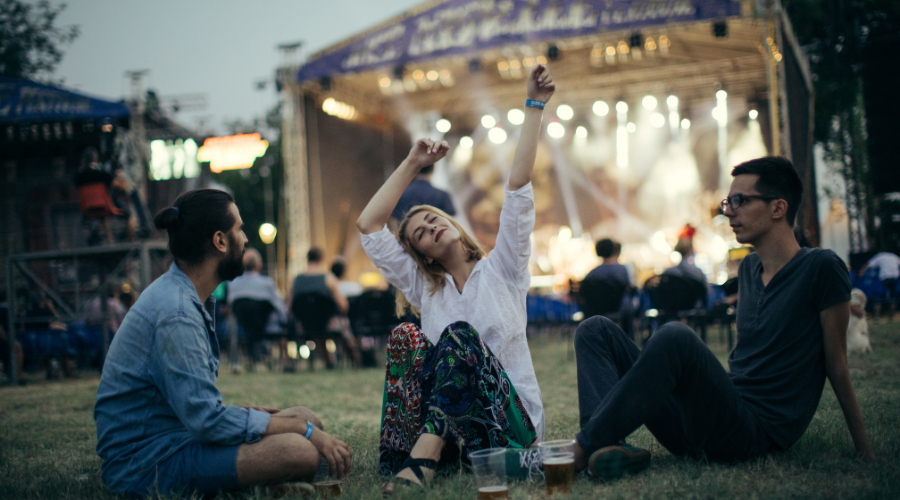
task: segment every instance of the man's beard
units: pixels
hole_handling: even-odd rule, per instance
[[[243,262],[243,258],[244,248],[238,249],[238,242],[230,233],[228,236],[230,250],[227,256],[217,265],[217,275],[221,281],[230,281],[243,274],[245,269]]]

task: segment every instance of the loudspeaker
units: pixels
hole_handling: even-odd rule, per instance
[[[898,161],[897,138],[900,134],[900,97],[897,90],[897,83],[900,79],[900,66],[897,62],[896,48],[900,41],[900,34],[896,33],[877,35],[873,33],[867,41],[863,50],[864,69],[862,73],[868,140],[870,179],[875,194],[900,192],[900,165]]]

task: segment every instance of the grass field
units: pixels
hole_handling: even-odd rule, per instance
[[[790,450],[755,461],[732,466],[700,463],[672,456],[642,427],[628,441],[653,451],[653,461],[649,471],[606,485],[579,478],[572,498],[900,498],[900,322],[870,326],[874,354],[850,356],[851,374],[877,461],[870,464],[857,459],[835,396],[827,384],[816,417],[802,439]],[[100,461],[94,451],[96,440],[92,411],[99,378],[96,373],[83,373],[79,380],[60,382],[43,382],[34,374],[28,387],[0,387],[0,499],[106,499],[115,497],[100,482]],[[344,484],[343,498],[380,499],[383,480],[376,474],[378,435],[384,371],[374,370],[285,374],[262,372],[241,375],[221,374],[220,385],[226,403],[275,407],[302,405],[315,409],[334,435],[350,444],[354,452],[353,471]],[[570,341],[545,336],[530,343],[545,406],[548,439],[575,437],[578,418],[574,361],[569,358]],[[472,475],[462,474],[438,478],[427,491],[428,498],[442,499],[477,498]],[[545,497],[542,484],[512,483],[509,497],[522,500]],[[266,489],[224,495],[233,499],[269,498]],[[723,362],[726,356],[715,329],[710,332],[711,346]],[[397,498],[421,498],[421,491],[408,491]]]

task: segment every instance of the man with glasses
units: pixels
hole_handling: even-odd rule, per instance
[[[789,160],[767,156],[735,166],[730,193],[721,204],[739,243],[752,245],[757,252],[745,258],[740,266],[737,317],[738,342],[729,357],[730,372],[726,371],[710,350],[684,323],[672,322],[654,332],[642,351],[612,322],[600,316],[583,321],[576,334],[577,365],[581,427],[576,446],[576,468],[607,480],[648,467],[649,452],[625,444],[623,440],[643,423],[672,454],[725,462],[750,459],[788,448],[799,440],[814,416],[827,376],[837,397],[859,456],[873,458],[849,375],[846,356],[846,334],[849,316],[850,282],[846,266],[833,251],[799,247],[792,231],[802,195],[802,183]]]

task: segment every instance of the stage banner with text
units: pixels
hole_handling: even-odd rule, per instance
[[[741,10],[740,2],[732,0],[449,0],[431,8],[399,20],[392,24],[350,40],[347,44],[313,59],[299,69],[297,77],[299,81],[397,66],[419,61],[478,52],[482,50],[510,45],[679,23],[724,18],[739,15]]]

